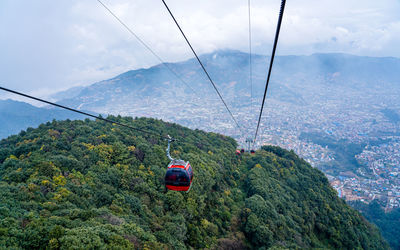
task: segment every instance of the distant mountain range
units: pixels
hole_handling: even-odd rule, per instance
[[[74,108],[92,111],[98,113],[137,116],[148,116],[166,119],[189,126],[194,118],[193,111],[198,116],[209,116],[209,108],[215,108],[214,113],[220,113],[224,111],[215,107],[222,107],[215,92],[195,59],[175,63],[168,63],[169,68],[173,69],[179,77],[192,87],[189,88],[162,64],[145,69],[131,70],[110,79],[101,81],[85,87],[75,87],[56,94],[50,97],[60,103]],[[268,97],[290,105],[303,106],[312,101],[310,97],[325,90],[325,85],[336,88],[348,88],[355,89],[395,87],[399,86],[400,59],[388,57],[380,58],[357,56],[342,54],[315,54],[308,56],[278,56],[275,60]],[[253,73],[252,81],[249,80],[249,55],[240,51],[228,50],[221,50],[213,53],[205,54],[200,57],[229,106],[238,110],[242,107],[251,105],[251,95],[259,106],[259,101],[263,94],[269,61],[269,57],[260,55],[252,55]],[[42,122],[54,119],[76,118],[75,114],[60,110],[37,108],[27,104],[8,100],[1,102],[0,116],[1,120],[1,137],[16,133],[28,126],[36,126]],[[202,105],[207,108],[201,109]],[[208,126],[199,127],[204,129]]]
[[[0,100],[0,139],[8,136],[14,134],[19,133],[20,131],[29,127],[36,127],[40,124],[54,119],[58,120],[73,119],[82,119],[86,118],[82,115],[76,114],[69,111],[51,109],[43,108],[39,108],[31,105],[27,103],[11,100]]]
[[[80,108],[97,111],[114,113],[119,111],[130,114],[135,114],[135,107],[152,104],[157,105],[161,102],[174,103],[178,97],[180,102],[190,102],[197,97],[217,99],[216,94],[198,64],[193,58],[183,62],[168,64],[181,78],[195,90],[196,95],[187,87],[163,65],[159,65],[146,69],[131,70],[108,80],[98,82],[74,92],[73,97],[61,99],[60,103]],[[309,82],[319,80],[317,84],[323,83],[346,85],[356,88],[370,87],[376,84],[399,83],[400,59],[394,58],[381,58],[365,57],[342,54],[315,54],[310,56],[278,56],[275,60],[270,88],[271,97],[283,101],[302,105],[306,102],[297,89],[302,87],[304,81]],[[239,106],[249,101],[251,87],[249,77],[249,55],[243,52],[228,50],[221,50],[213,53],[202,55],[201,59],[216,84],[224,96],[232,106]],[[261,55],[252,55],[253,69],[253,93],[255,97],[262,96],[264,89],[269,58]],[[125,109],[128,105],[130,110]]]

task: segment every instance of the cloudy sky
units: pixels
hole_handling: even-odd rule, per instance
[[[74,86],[85,85],[114,76],[127,70],[151,66],[160,62],[150,53],[95,0],[0,0],[0,86],[6,87],[42,96]],[[306,55],[318,52],[337,52],[373,56],[389,56],[400,57],[400,0],[288,0],[285,13],[277,55],[299,54]],[[200,54],[226,48],[248,52],[248,23],[247,0],[166,0],[196,50]],[[101,0],[165,61],[181,61],[193,56],[160,0]],[[270,55],[280,4],[280,0],[251,0],[253,52],[266,55]],[[10,97],[0,92],[0,98]]]

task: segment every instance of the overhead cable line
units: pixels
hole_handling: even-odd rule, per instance
[[[249,42],[249,71],[250,89],[250,95],[251,93],[250,102],[250,109],[252,109],[253,91],[252,71],[252,44],[251,25],[251,9],[250,0],[248,0],[248,24]]]
[[[131,35],[132,35],[154,56],[174,75],[181,81],[189,88],[190,88],[192,92],[198,96],[197,92],[184,80],[166,63],[165,63],[163,59],[159,56],[151,49],[149,45],[148,45],[134,32],[115,14],[111,11],[111,9],[106,6],[102,1],[98,0],[97,1],[119,22]]]
[[[252,46],[251,27],[251,7],[250,0],[248,0],[248,33],[249,53],[249,72],[250,92],[250,114],[254,113],[253,112],[253,90],[252,71]],[[253,141],[250,136],[247,139],[246,137],[246,141],[248,144],[248,150],[250,150],[250,145]]]
[[[41,102],[61,108],[74,112],[87,116],[101,120],[110,123],[114,124],[134,130],[151,135],[156,136],[162,139],[171,140],[171,138],[166,136],[163,136],[154,132],[138,128],[122,123],[98,116],[94,115],[78,110],[65,106],[55,103],[48,101],[35,97],[19,92],[9,89],[0,86],[0,90],[6,91],[15,94]]]
[[[205,68],[203,64],[187,38],[177,21],[166,3],[164,0],[162,0],[163,3],[172,18],[183,36],[189,46],[196,58],[203,70],[207,76],[210,82],[214,88],[217,93],[219,97],[223,103],[226,109],[232,118],[234,122],[239,129],[242,133],[243,134],[242,128],[241,128],[236,120],[233,115],[223,98],[209,74]]]
[[[282,0],[280,10],[279,17],[276,30],[275,38],[273,48],[270,62],[268,74],[263,97],[262,104],[260,111],[259,117],[254,139],[254,144],[256,141],[258,132],[262,115],[265,101],[268,87],[272,69],[273,64],[277,45],[281,26],[282,21],[283,17],[286,0]]]

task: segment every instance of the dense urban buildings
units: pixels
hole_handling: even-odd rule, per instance
[[[320,95],[311,94],[305,89],[299,91],[307,102],[304,106],[297,103],[285,102],[274,98],[268,99],[261,125],[261,129],[255,147],[268,144],[277,145],[293,151],[302,157],[313,166],[323,171],[337,191],[339,196],[347,200],[358,200],[368,203],[373,200],[378,200],[389,210],[400,206],[400,128],[399,123],[400,117],[396,114],[399,106],[395,92],[377,88],[381,95],[387,95],[384,100],[376,97],[376,93],[360,92],[359,89],[352,92],[350,88],[336,89],[327,87]],[[214,103],[209,106],[200,105],[203,100],[193,100],[193,103],[173,103],[167,100],[162,100],[157,105],[163,109],[152,110],[147,107],[156,105],[149,100],[142,108],[136,109],[133,114],[129,106],[121,114],[139,116],[143,115],[157,117],[164,120],[176,122],[194,128],[198,128],[230,135],[238,139],[242,147],[246,147],[244,138],[254,136],[259,108],[259,98],[255,98],[252,104],[248,103],[234,108],[234,113],[246,134],[244,135],[236,128],[218,99],[207,99],[206,103]],[[111,113],[124,108],[118,106],[113,110],[107,110]],[[234,103],[235,97],[231,97],[231,102]]]
[[[395,58],[360,57],[343,54],[315,54],[310,56],[283,56],[277,58],[268,92],[259,134],[254,149],[266,144],[278,145],[293,151],[302,157],[313,166],[324,172],[338,192],[339,196],[347,200],[359,200],[367,203],[376,199],[388,210],[399,206],[400,200],[399,166],[400,158],[400,93],[399,84],[400,60]],[[248,76],[248,54],[236,51],[226,50],[201,56],[241,128],[237,128],[223,105],[196,62],[192,60],[169,65],[175,69],[185,82],[193,87],[194,91],[189,89],[162,65],[127,72],[108,80],[96,83],[84,88],[77,94],[66,91],[63,99],[60,103],[80,109],[105,114],[117,114],[138,117],[142,116],[158,118],[193,128],[216,132],[234,137],[239,143],[241,147],[245,147],[245,139],[254,136],[264,88],[268,58],[260,55],[253,55],[253,78],[251,86]]]

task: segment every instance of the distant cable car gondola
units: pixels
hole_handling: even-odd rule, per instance
[[[251,155],[252,154],[255,154],[255,150],[250,150]]]
[[[244,153],[245,151],[246,150],[242,148],[240,151],[240,153]]]
[[[240,155],[241,154],[240,150],[236,150],[235,153],[236,155]]]
[[[182,160],[177,159],[173,159],[170,155],[170,143],[174,140],[168,139],[167,156],[171,161],[168,166],[167,171],[165,177],[165,185],[167,189],[177,191],[188,191],[190,190],[193,178],[193,172],[190,163]]]

